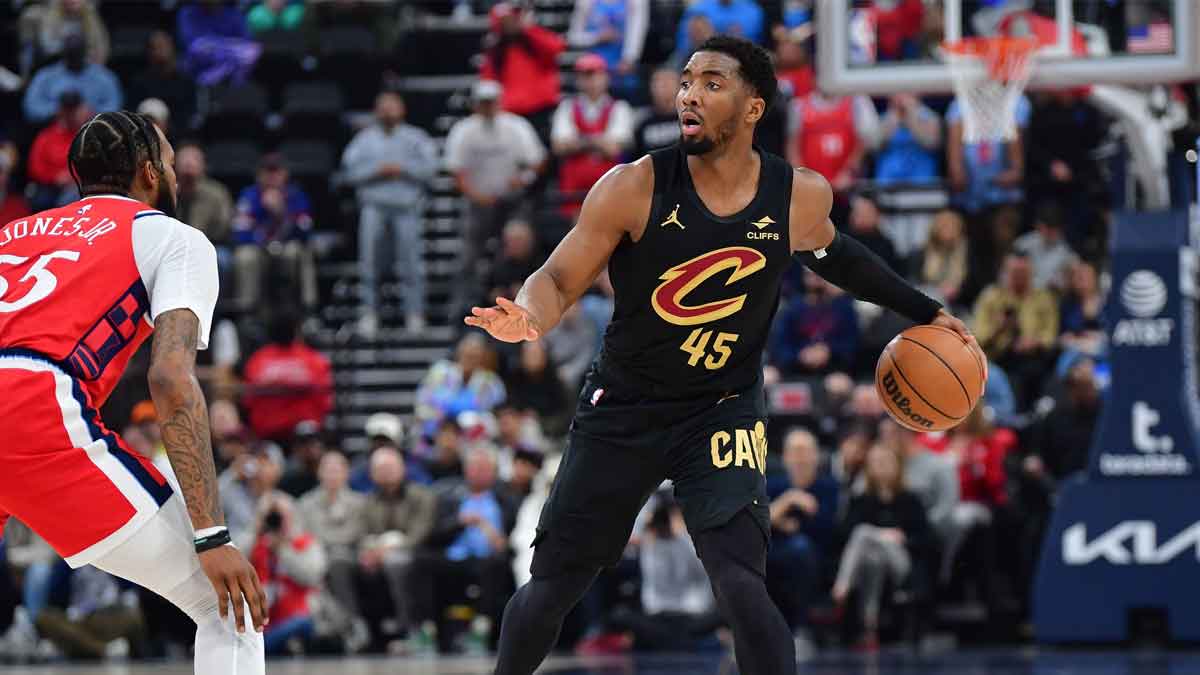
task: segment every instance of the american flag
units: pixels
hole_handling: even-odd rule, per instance
[[[1164,22],[1157,22],[1146,25],[1130,27],[1127,42],[1127,52],[1144,54],[1149,53],[1169,53],[1173,51],[1173,29],[1170,23]]]

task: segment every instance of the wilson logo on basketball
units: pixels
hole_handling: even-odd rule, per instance
[[[889,369],[881,380],[887,398],[892,402],[894,409],[914,424],[924,428],[932,428],[934,422],[912,410],[909,398],[902,393],[896,380],[894,370]]]
[[[651,300],[654,310],[661,318],[670,323],[683,326],[701,324],[727,317],[741,310],[746,300],[746,294],[693,306],[686,304],[686,296],[708,279],[726,270],[732,270],[724,285],[730,285],[764,268],[767,260],[762,253],[752,248],[735,246],[718,249],[701,255],[670,268],[658,278],[663,281],[652,293]]]

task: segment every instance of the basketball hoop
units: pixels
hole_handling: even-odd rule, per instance
[[[1032,58],[1040,44],[1035,38],[990,37],[968,37],[956,42],[943,42],[941,53],[951,72],[956,96],[964,122],[964,143],[1010,140],[1016,136],[1016,107],[1032,73]]]

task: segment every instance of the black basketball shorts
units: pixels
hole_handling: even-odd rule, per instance
[[[612,566],[619,562],[640,509],[665,479],[671,479],[689,531],[697,532],[723,525],[746,507],[769,540],[769,511],[765,488],[766,436],[766,407],[760,383],[738,392],[681,400],[648,399],[592,371],[586,379],[571,428],[565,453],[539,521],[531,573],[537,577],[552,576],[564,570]]]

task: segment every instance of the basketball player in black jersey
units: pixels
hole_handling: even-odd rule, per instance
[[[698,47],[682,73],[676,103],[681,126],[681,143],[612,169],[589,191],[578,222],[540,269],[529,277],[513,302],[499,297],[494,308],[474,308],[465,321],[505,341],[536,340],[554,327],[607,263],[615,293],[615,309],[601,352],[584,385],[565,454],[538,526],[531,580],[512,597],[503,616],[496,675],[530,675],[552,649],[565,616],[604,567],[617,563],[627,542],[637,513],[664,478],[670,478],[697,551],[711,579],[719,609],[733,630],[737,663],[743,675],[777,675],[796,672],[794,644],[785,621],[768,596],[763,577],[770,530],[764,480],[767,414],[761,380],[762,353],[779,300],[780,282],[795,254],[817,273],[860,298],[885,306],[915,321],[946,326],[972,342],[964,325],[893,273],[863,245],[836,230],[829,219],[832,191],[823,177],[753,147],[753,134],[778,86],[770,58],[763,49],[739,38],[715,37]]]

